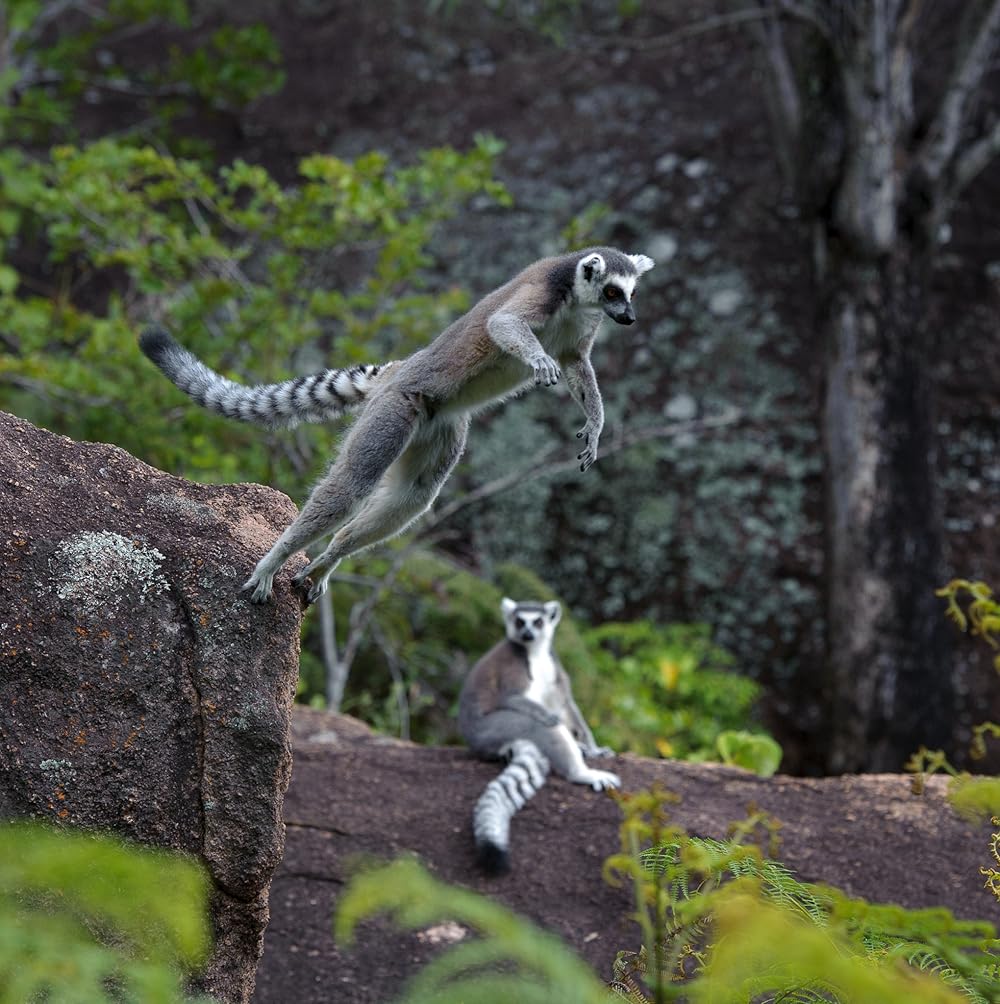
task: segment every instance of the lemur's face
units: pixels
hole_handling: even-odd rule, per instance
[[[504,597],[501,605],[507,638],[511,641],[528,648],[549,645],[561,615],[560,605],[555,601],[546,603],[517,602]]]
[[[620,324],[631,325],[636,319],[633,304],[638,277],[653,267],[654,262],[645,255],[624,255],[616,251],[613,258],[607,260],[604,255],[595,252],[581,259],[578,266],[578,293],[582,300],[598,304],[611,319]]]

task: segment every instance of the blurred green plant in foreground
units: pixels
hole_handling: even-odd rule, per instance
[[[0,1004],[49,1001],[53,1004],[92,1004],[130,1002],[137,1004],[172,1004],[185,999],[181,979],[205,961],[211,944],[207,908],[209,882],[202,869],[192,861],[80,831],[58,830],[36,824],[18,823],[0,827]]]

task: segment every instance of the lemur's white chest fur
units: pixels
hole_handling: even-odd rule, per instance
[[[528,689],[525,693],[526,697],[544,706],[548,706],[549,700],[554,693],[557,675],[557,666],[548,645],[527,648],[527,656],[530,681]]]

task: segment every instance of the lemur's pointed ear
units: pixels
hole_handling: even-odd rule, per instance
[[[655,264],[654,260],[647,256],[642,254],[628,256],[635,267],[637,272],[640,276],[653,268]]]
[[[599,277],[603,275],[606,269],[606,265],[603,257],[597,253],[593,253],[583,258],[580,263],[579,268],[585,280],[591,282],[595,276]]]
[[[557,624],[561,616],[561,605],[556,601],[549,601],[544,604],[544,609],[548,620],[553,624]]]
[[[502,613],[505,618],[509,617],[517,605],[515,601],[507,597],[503,597],[501,601],[501,609]]]

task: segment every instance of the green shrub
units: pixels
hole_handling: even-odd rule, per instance
[[[577,683],[579,701],[594,724],[599,741],[616,749],[696,760],[719,760],[718,739],[724,732],[747,729],[752,723],[753,705],[761,690],[757,683],[732,671],[733,656],[713,642],[707,625],[658,625],[645,621],[629,623],[608,623],[582,633],[595,667],[594,675]]]

